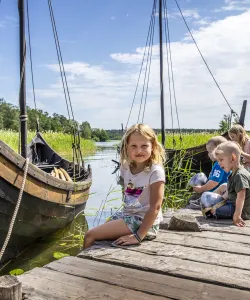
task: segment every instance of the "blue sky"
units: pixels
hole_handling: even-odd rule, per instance
[[[75,117],[79,122],[88,121],[92,127],[108,128],[119,128],[121,122],[126,123],[134,93],[145,46],[153,0],[70,0],[52,0],[54,13],[72,101]],[[249,75],[250,55],[250,0],[178,0],[179,4],[201,50],[230,104],[235,111],[239,112],[243,99],[247,99],[250,94],[250,79]],[[180,17],[174,0],[168,0],[169,19],[173,65],[180,125],[184,128],[218,128],[218,123],[229,110],[210,76],[188,34],[185,25]],[[67,116],[66,104],[64,99],[49,15],[47,0],[29,0],[31,35],[37,107],[51,113],[55,112]],[[19,68],[18,37],[18,21],[17,0],[1,0],[0,7],[0,96],[8,102],[18,105]],[[159,80],[158,34],[155,35],[148,95],[144,122],[156,128],[160,128]],[[167,83],[167,70],[165,65],[165,109],[166,127],[171,128],[169,93]],[[29,66],[29,61],[27,67],[27,104],[33,107]],[[130,124],[137,121],[142,82],[140,84]],[[246,117],[246,127],[250,128],[249,108]],[[177,127],[177,118],[174,113],[173,124]]]

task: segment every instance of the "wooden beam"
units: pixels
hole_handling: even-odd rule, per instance
[[[17,277],[9,275],[5,275],[0,277],[0,299],[3,300],[22,300],[22,285],[17,278]]]

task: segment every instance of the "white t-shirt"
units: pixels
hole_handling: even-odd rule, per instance
[[[126,165],[120,167],[120,174],[124,181],[124,204],[123,211],[124,215],[135,215],[144,218],[145,214],[148,210],[150,206],[150,185],[156,182],[165,182],[165,173],[163,167],[159,165],[153,164],[149,171],[143,171],[135,175],[131,173],[130,168]],[[162,210],[161,209],[153,225],[159,224],[163,219],[162,214]]]

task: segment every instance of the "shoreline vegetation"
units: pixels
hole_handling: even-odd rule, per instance
[[[46,133],[41,133],[52,149],[59,153],[64,154],[71,157],[72,155],[72,137],[70,134],[66,134],[61,132],[44,132]],[[0,130],[0,139],[18,153],[19,137],[19,133],[15,131],[9,130]],[[81,138],[81,149],[84,156],[95,152],[96,148],[95,141]],[[29,143],[35,135],[35,131],[28,131],[28,136],[27,138]]]

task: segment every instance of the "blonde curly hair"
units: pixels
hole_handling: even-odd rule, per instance
[[[134,133],[138,133],[149,140],[151,142],[152,146],[152,150],[151,155],[145,167],[145,169],[150,169],[153,163],[158,164],[163,166],[166,160],[165,153],[165,151],[161,144],[158,141],[157,136],[153,130],[152,128],[145,124],[136,124],[132,126],[131,126],[125,133],[122,140],[121,146],[120,157],[120,161],[123,166],[126,163],[131,167],[135,166],[135,163],[129,158],[128,153],[128,145],[130,136]]]

